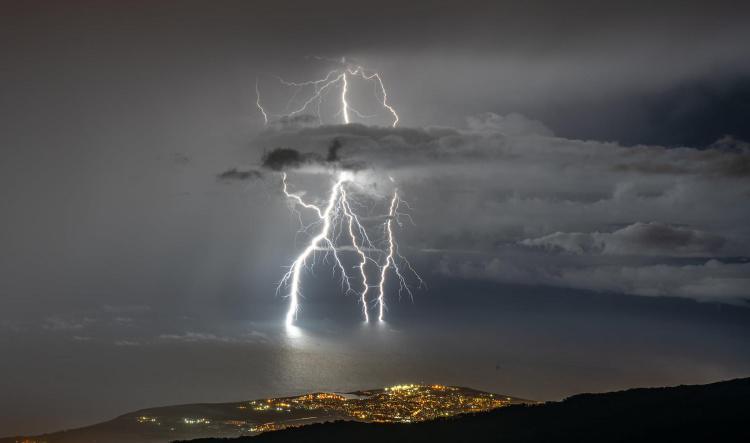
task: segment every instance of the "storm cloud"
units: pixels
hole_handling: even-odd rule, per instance
[[[527,285],[544,285],[641,296],[658,296],[683,297],[703,301],[734,303],[745,305],[749,302],[747,287],[750,282],[750,263],[727,263],[717,260],[709,260],[703,263],[682,265],[661,263],[636,265],[630,264],[582,264],[538,262],[506,257],[478,261],[474,260],[456,261],[444,258],[439,269],[440,274],[457,278],[486,280]]]
[[[718,253],[724,245],[725,241],[722,237],[697,230],[678,226],[672,226],[660,223],[644,223],[638,222],[610,233],[593,232],[589,233],[568,233],[558,232],[538,238],[521,240],[520,244],[532,247],[540,247],[551,250],[556,250],[579,254],[641,255],[682,256],[712,256]]]
[[[217,178],[224,181],[237,180],[241,181],[259,179],[262,177],[262,172],[255,170],[249,170],[243,171],[236,168],[231,168],[217,175]]]
[[[6,435],[73,428],[158,404],[235,401],[321,390],[347,391],[427,379],[541,400],[634,386],[708,382],[749,373],[749,310],[722,302],[741,303],[748,289],[748,164],[750,81],[750,3],[733,1],[442,2],[382,0],[376,8],[355,7],[350,0],[178,2],[9,1],[0,16],[2,68],[0,196],[3,206],[0,274],[0,351],[9,365],[0,365],[0,427]],[[364,222],[374,229],[382,226],[382,199],[395,185],[410,204],[414,227],[405,220],[396,233],[400,245],[430,287],[410,301],[390,299],[389,330],[349,329],[359,307],[336,297],[341,289],[327,272],[310,272],[301,327],[312,327],[308,338],[281,344],[285,298],[274,295],[278,279],[300,248],[299,221],[281,194],[279,172],[287,172],[290,190],[310,201],[325,201],[332,173],[344,169],[354,174]],[[370,89],[351,88],[352,107],[373,119],[351,114],[351,125],[342,126],[336,109],[323,108],[324,126],[310,114],[284,118],[294,91],[273,89],[277,75],[293,82],[319,78],[341,57],[380,72],[401,127],[390,128]],[[279,147],[299,153],[263,166],[263,156]],[[272,121],[267,126],[257,105],[256,80]],[[510,362],[498,378],[495,358]]]
[[[341,161],[367,165],[354,179],[376,189],[393,178],[413,207],[418,230],[403,232],[405,246],[442,256],[434,268],[449,275],[622,292],[639,295],[671,295],[702,299],[741,299],[747,295],[742,286],[750,283],[747,265],[733,262],[734,257],[750,257],[750,233],[744,221],[750,216],[747,201],[750,197],[750,179],[727,165],[744,165],[750,156],[742,141],[724,140],[706,147],[674,148],[652,145],[625,146],[617,143],[569,139],[555,136],[543,123],[515,114],[507,116],[486,113],[468,118],[466,127],[387,128],[356,125],[303,128],[264,133],[256,142],[303,146],[321,156],[334,139],[340,142]],[[703,258],[703,262],[684,264],[675,259]],[[708,281],[724,282],[710,290]],[[466,258],[467,253],[480,254],[482,258]],[[569,254],[580,256],[571,262]]]
[[[261,160],[261,167],[274,171],[280,171],[288,169],[298,169],[306,165],[313,165],[330,167],[335,166],[340,159],[339,152],[342,147],[342,142],[335,138],[328,144],[327,152],[324,156],[316,152],[301,152],[300,150],[289,148],[278,147],[264,153]]]

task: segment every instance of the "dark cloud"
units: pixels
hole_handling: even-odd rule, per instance
[[[328,153],[326,159],[328,163],[335,162],[339,160],[339,152],[343,145],[339,139],[334,139],[328,149]]]
[[[662,263],[658,264],[577,266],[570,263],[544,264],[534,263],[516,258],[494,258],[486,261],[467,260],[459,261],[444,259],[439,270],[444,275],[469,279],[483,279],[509,283],[517,283],[529,285],[546,285],[643,296],[659,296],[684,297],[704,301],[717,301],[747,305],[749,299],[747,288],[750,283],[750,263],[726,263],[719,260],[709,260],[703,263],[683,265]]]
[[[261,172],[256,170],[252,170],[241,171],[236,168],[232,168],[221,173],[217,175],[217,179],[226,181],[235,180],[243,181],[259,179],[263,176]]]
[[[381,71],[405,125],[456,124],[465,116],[489,110],[504,116],[516,111],[544,121],[555,133],[570,138],[594,138],[629,143],[706,144],[727,132],[749,138],[744,118],[750,93],[750,59],[747,46],[749,6],[737,1],[636,2],[615,6],[586,1],[570,8],[551,1],[523,2],[461,2],[436,8],[427,2],[416,2],[406,8],[397,0],[381,2],[375,10],[356,11],[341,0],[332,0],[309,5],[261,1],[250,4],[234,0],[211,6],[191,0],[174,9],[148,3],[133,7],[107,3],[95,5],[84,2],[59,9],[50,3],[30,7],[17,2],[3,15],[3,51],[13,69],[4,71],[18,86],[12,98],[22,101],[31,82],[49,82],[34,100],[65,99],[66,91],[77,90],[77,100],[96,100],[101,96],[91,78],[111,78],[106,94],[155,91],[155,82],[173,81],[179,91],[206,89],[206,83],[229,85],[235,93],[248,85],[248,79],[257,74],[275,74],[302,80],[317,76],[331,65],[323,59],[345,56]],[[226,65],[233,78],[206,74],[206,66]],[[289,97],[278,97],[276,112],[281,113]],[[318,122],[312,115],[285,120]],[[108,39],[99,39],[102,27],[109,29]],[[187,80],[194,72],[201,80],[194,83]],[[86,51],[74,50],[85,42]],[[125,17],[126,26],[114,17]],[[150,69],[141,75],[144,63]],[[255,97],[244,97],[250,105]]]
[[[645,156],[635,156],[625,162],[612,165],[615,171],[640,173],[645,174],[698,174],[716,177],[734,177],[738,178],[750,176],[750,149],[748,143],[730,136],[725,136],[711,144],[705,149],[694,149],[689,151],[694,161],[689,162],[679,161],[678,155],[665,156],[661,159],[649,158]],[[685,152],[677,148],[671,148],[668,153]],[[653,151],[656,147],[652,146],[645,149]],[[633,149],[634,153],[639,149]]]
[[[283,130],[297,129],[307,127],[318,127],[321,121],[315,116],[308,114],[297,114],[299,115],[290,116],[284,115],[279,118],[271,120],[270,124],[272,129]]]
[[[748,155],[743,143],[729,139],[708,148],[672,148],[650,145],[625,146],[615,143],[554,137],[543,123],[517,115],[503,116],[487,113],[469,118],[466,128],[388,128],[354,125],[305,128],[263,134],[257,142],[306,147],[322,153],[338,139],[342,161],[368,166],[355,174],[355,180],[376,196],[393,178],[407,201],[413,203],[416,229],[402,231],[402,244],[433,254],[443,254],[449,274],[508,282],[618,291],[636,295],[665,294],[701,299],[739,300],[748,295],[742,289],[746,265],[720,262],[683,263],[678,260],[750,256],[750,234],[745,227],[749,207],[736,204],[750,196],[750,182],[741,174],[726,172],[727,165],[741,164]],[[467,261],[465,254],[477,254],[484,259]],[[674,284],[686,275],[693,275],[685,284]],[[519,246],[533,250],[528,253],[518,252]],[[721,223],[717,223],[714,214],[721,214]],[[711,280],[717,282],[716,288],[709,288]],[[325,195],[325,188],[313,191]]]
[[[711,149],[716,151],[729,153],[717,168],[717,174],[720,175],[735,177],[750,177],[750,143],[736,138],[732,136],[726,135],[710,145]]]
[[[701,231],[680,226],[673,226],[659,222],[643,223],[638,222],[610,233],[595,232],[591,233],[568,233],[558,232],[538,238],[521,240],[520,244],[533,247],[537,247],[579,254],[636,255],[684,256],[710,257],[719,254],[726,241],[722,237]]]
[[[614,142],[570,139],[554,136],[544,124],[516,113],[506,116],[489,113],[468,117],[466,130],[443,127],[405,128],[371,127],[355,124],[340,126],[329,125],[311,128],[304,127],[263,133],[255,142],[262,145],[275,143],[295,147],[306,147],[315,151],[302,154],[294,149],[277,149],[266,155],[263,163],[271,163],[268,156],[274,156],[274,165],[293,164],[297,166],[304,162],[320,162],[322,153],[335,147],[337,155],[340,150],[346,161],[370,162],[373,167],[406,167],[423,165],[427,167],[460,160],[458,168],[468,160],[489,159],[512,162],[559,162],[561,166],[577,163],[580,168],[594,168],[604,176],[616,177],[618,173],[679,175],[687,174],[711,177],[719,175],[734,178],[741,178],[750,159],[750,150],[745,142],[729,137],[724,137],[707,148],[697,147],[670,148],[656,145],[643,145],[627,146]]]
[[[541,135],[539,136],[553,136],[552,130],[538,120],[530,119],[518,113],[511,113],[504,116],[489,112],[467,118],[467,125],[471,130],[481,132],[491,131],[505,135],[512,136]]]
[[[264,154],[262,161],[262,167],[277,171],[292,168],[298,168],[304,163],[314,162],[317,158],[317,156],[313,154],[303,154],[294,149],[284,148],[276,148]]]
[[[617,164],[613,166],[613,171],[628,172],[634,172],[646,174],[684,174],[690,172],[680,166],[668,163],[660,163],[648,161],[642,161],[640,162],[636,162]]]
[[[307,165],[319,165],[330,166],[339,162],[340,159],[339,154],[343,146],[342,142],[335,137],[329,144],[325,158],[317,152],[301,152],[296,149],[288,148],[275,148],[265,153],[262,158],[261,163],[263,167],[275,171],[281,171],[287,169],[297,169]]]

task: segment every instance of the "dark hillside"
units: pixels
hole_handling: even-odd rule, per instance
[[[258,436],[235,439],[199,439],[190,443],[247,442],[257,443],[344,442],[370,443],[430,441],[435,442],[485,442],[532,443],[577,442],[750,442],[750,377],[706,385],[640,389],[601,394],[580,394],[563,401],[532,406],[511,406],[484,413],[413,424],[383,424],[344,422],[319,424],[267,433]]]

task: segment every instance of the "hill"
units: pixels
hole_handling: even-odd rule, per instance
[[[31,443],[163,443],[179,439],[193,439],[203,437],[235,437],[243,435],[254,435],[267,431],[315,423],[349,420],[371,422],[416,422],[463,413],[489,410],[529,401],[467,388],[439,385],[406,384],[385,388],[346,393],[320,392],[291,397],[261,399],[234,403],[181,405],[147,409],[125,414],[112,420],[86,427],[31,437],[16,437],[0,439],[0,443],[26,442]]]
[[[375,423],[341,422],[319,424],[264,433],[259,436],[225,440],[219,439],[207,439],[195,440],[190,443],[248,442],[253,443],[355,442],[359,443],[408,442],[502,442],[506,443],[567,442],[746,442],[750,441],[750,377],[706,385],[637,389],[601,394],[580,394],[559,402],[552,402],[538,405],[514,405],[486,412],[418,423]]]

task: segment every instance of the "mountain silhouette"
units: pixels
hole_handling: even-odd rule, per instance
[[[190,443],[246,442],[251,443],[303,443],[307,442],[346,443],[436,442],[570,443],[635,442],[750,442],[750,377],[711,384],[660,388],[644,388],[601,394],[579,394],[560,402],[552,402],[536,405],[520,405],[510,406],[483,413],[470,414],[418,423],[383,423],[339,422],[316,424],[266,433],[253,437],[243,437],[232,439],[197,439]]]

